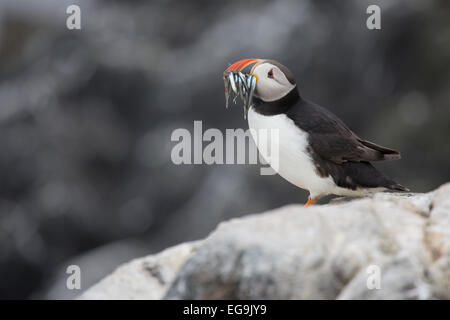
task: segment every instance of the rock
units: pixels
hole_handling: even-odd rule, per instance
[[[222,223],[205,240],[180,245],[153,256],[135,260],[123,266],[82,295],[82,299],[324,299],[450,299],[450,184],[445,184],[435,191],[425,194],[376,194],[372,197],[305,208],[298,205],[291,205],[264,213],[238,218]]]
[[[82,291],[97,283],[106,276],[114,271],[120,263],[122,264],[138,256],[148,255],[149,251],[148,247],[144,247],[138,242],[132,239],[126,239],[108,244],[74,257],[66,262],[59,268],[52,272],[53,276],[48,282],[41,292],[37,292],[30,299],[59,300],[64,300],[73,299],[79,296]],[[67,268],[72,265],[77,265],[80,269],[80,290],[68,290],[67,285],[68,275]]]
[[[168,249],[158,254],[134,260],[120,267],[112,274],[102,280],[83,294],[79,299],[159,299],[164,296],[168,288],[173,282],[175,277],[183,263],[190,257],[195,247],[195,243],[186,243]]]

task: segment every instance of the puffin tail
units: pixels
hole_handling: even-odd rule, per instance
[[[380,158],[377,160],[397,160],[401,159],[401,155],[399,151],[381,146],[369,141],[361,139],[359,139],[360,142],[367,147],[371,149],[375,150],[379,152]]]

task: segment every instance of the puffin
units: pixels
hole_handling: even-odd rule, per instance
[[[294,75],[288,68],[275,60],[267,59],[244,59],[230,65],[224,72],[227,106],[228,102],[227,90],[231,92],[230,85],[244,101],[244,110],[251,133],[259,151],[263,157],[280,176],[297,187],[310,192],[305,207],[316,204],[318,200],[327,195],[358,197],[381,191],[409,191],[408,189],[389,178],[373,166],[370,162],[389,160],[397,160],[401,158],[400,152],[379,145],[359,137],[340,119],[327,109],[303,98],[299,93]],[[269,158],[265,158],[267,143],[263,143],[254,136],[259,129],[269,130],[278,129],[278,157],[276,167]]]

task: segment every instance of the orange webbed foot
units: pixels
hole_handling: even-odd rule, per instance
[[[314,198],[308,197],[308,201],[305,203],[304,207],[309,207],[307,206],[313,205],[317,203],[319,199],[318,198]]]

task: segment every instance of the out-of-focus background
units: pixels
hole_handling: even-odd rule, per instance
[[[244,58],[259,57],[277,59],[294,71],[302,96],[331,109],[362,137],[402,151],[402,161],[376,164],[386,173],[415,192],[427,192],[450,179],[450,2],[417,0],[390,1],[208,1],[2,0],[0,4],[0,298],[73,298],[124,261],[160,250],[176,243],[205,237],[220,221],[292,203],[303,203],[308,195],[277,176],[260,176],[258,165],[174,165],[171,161],[171,132],[178,127],[193,130],[193,120],[203,120],[203,129],[247,128],[240,107],[224,108],[222,73],[228,64]],[[81,266],[82,290],[67,290],[65,268],[72,264]],[[71,3],[81,6],[81,30],[67,30],[66,9]],[[366,9],[370,3],[381,6],[381,30],[368,30]]]

